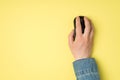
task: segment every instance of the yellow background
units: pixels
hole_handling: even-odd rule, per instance
[[[120,51],[119,47],[120,43],[120,1],[118,0],[62,0],[15,0],[17,1],[11,0],[0,0],[0,80],[75,80],[75,77],[73,69],[72,63],[74,60],[73,56],[71,54],[70,50],[68,46],[68,36],[69,32],[73,29],[73,20],[75,16],[82,15],[87,16],[91,19],[94,24],[95,28],[95,34],[93,52],[93,57],[95,57],[98,63],[99,70],[100,72],[101,80],[120,80],[120,56]]]

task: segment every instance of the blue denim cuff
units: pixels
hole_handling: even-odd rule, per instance
[[[79,76],[91,73],[98,73],[97,65],[95,59],[93,58],[86,58],[82,59],[79,59],[73,62],[73,65],[76,77],[77,76]]]

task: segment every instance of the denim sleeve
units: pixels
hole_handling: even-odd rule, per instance
[[[73,66],[74,70],[77,80],[100,80],[100,76],[99,75],[97,66],[96,62],[94,58],[88,58],[84,59],[79,59],[73,62]]]

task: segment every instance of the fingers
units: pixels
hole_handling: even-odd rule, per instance
[[[76,38],[82,36],[82,32],[80,20],[79,16],[77,17],[76,18]]]
[[[82,36],[86,37],[84,38],[89,38],[89,36],[92,40],[94,33],[94,31],[93,26],[91,22],[88,18],[84,16],[85,28],[84,33],[82,33],[82,26],[81,25],[79,16],[77,17],[76,18],[76,40],[78,40],[83,37]],[[69,40],[70,44],[72,44],[73,40],[73,37],[74,31],[72,31],[70,36],[72,35],[72,37],[70,37],[70,42]]]
[[[68,42],[70,46],[72,45],[74,41],[73,40],[74,30],[72,30],[69,35],[68,38]]]
[[[84,17],[85,25],[85,27],[84,36],[88,38],[90,35],[90,31],[91,33],[92,28],[90,20],[86,17]]]

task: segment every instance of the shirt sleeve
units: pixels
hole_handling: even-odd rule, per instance
[[[77,80],[100,80],[100,76],[99,75],[97,66],[96,62],[94,58],[86,58],[82,59],[79,59],[73,62],[73,66],[74,70]]]

